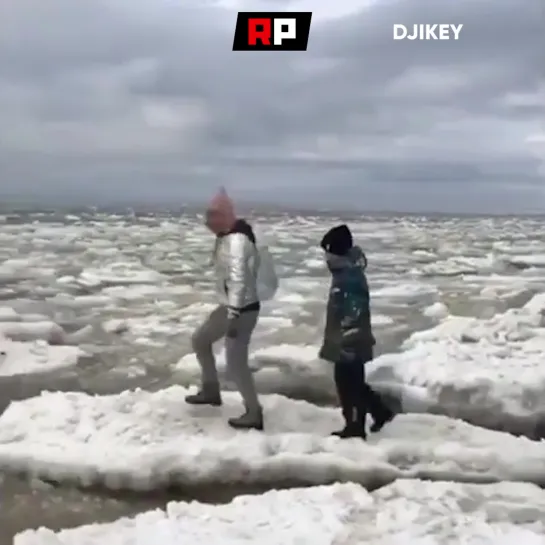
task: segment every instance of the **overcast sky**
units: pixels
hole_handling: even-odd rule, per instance
[[[207,198],[222,183],[239,199],[311,206],[371,209],[500,212],[545,211],[545,11],[542,0],[223,0],[3,0],[0,6],[0,195],[88,203],[144,201],[175,204]],[[308,52],[231,52],[237,10],[314,10]],[[464,23],[459,41],[392,41],[393,23]]]

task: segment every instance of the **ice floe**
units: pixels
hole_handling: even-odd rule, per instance
[[[402,385],[422,390],[433,410],[446,414],[459,416],[484,426],[540,437],[545,430],[545,367],[543,360],[545,345],[545,294],[535,295],[523,308],[509,310],[485,320],[470,317],[450,316],[432,329],[415,333],[403,344],[401,353],[383,355],[369,366],[371,380],[398,382]]]
[[[81,356],[85,354],[81,349],[75,346],[52,346],[42,340],[38,340],[34,342],[23,342],[13,341],[4,338],[0,338],[0,377],[22,375],[40,373],[45,373],[76,365]]]
[[[24,342],[29,341],[43,340],[53,344],[65,344],[67,336],[63,328],[54,322],[47,320],[34,321],[26,319],[28,321],[0,322],[0,337],[4,337],[16,341]]]
[[[104,267],[100,269],[89,269],[82,271],[77,281],[82,285],[89,287],[112,286],[119,286],[135,284],[153,284],[162,280],[165,277],[160,273],[150,269],[138,269],[130,266],[126,263],[117,263],[109,267]]]
[[[378,435],[371,437],[367,443],[357,439],[344,441],[328,435],[342,424],[339,411],[276,395],[262,395],[267,433],[233,431],[226,423],[226,418],[240,413],[242,409],[237,393],[225,393],[223,408],[187,406],[184,401],[187,389],[175,386],[158,392],[130,391],[108,396],[92,396],[82,393],[45,393],[37,397],[12,403],[0,418],[0,470],[26,473],[38,478],[74,482],[82,486],[100,485],[112,489],[153,489],[170,485],[229,484],[269,484],[279,483],[324,484],[340,480],[350,480],[372,488],[401,477],[486,482],[507,480],[545,483],[545,444],[499,432],[484,430],[447,417],[428,415],[400,415]]]
[[[330,395],[332,387],[332,374],[331,365],[318,359],[319,345],[305,345],[282,343],[253,350],[250,356],[250,367],[255,377],[256,383],[261,390],[268,392],[283,391],[304,391],[311,390],[313,394],[320,396]],[[173,367],[183,383],[188,383],[199,379],[202,374],[195,353],[188,353],[179,360]],[[219,378],[225,386],[230,381],[229,371],[226,365],[225,352],[220,343],[216,352],[216,360]],[[397,385],[388,385],[388,389],[391,393]],[[400,394],[396,391],[395,396],[400,398]]]
[[[415,480],[403,480],[371,493],[354,483],[337,484],[279,491],[275,490],[254,496],[239,496],[226,505],[212,505],[195,502],[171,502],[162,510],[151,511],[105,524],[95,524],[54,532],[44,528],[23,532],[15,537],[13,545],[144,545],[192,543],[206,543],[210,545],[246,545],[258,543],[268,545],[300,545],[310,543],[314,545],[457,545],[464,543],[477,545],[545,545],[545,492],[532,485],[507,483],[479,485],[444,482],[426,482]]]
[[[401,283],[397,282],[385,286],[379,289],[373,290],[371,292],[372,299],[381,298],[385,298],[393,300],[400,299],[410,299],[419,298],[428,295],[433,295],[437,293],[437,288],[433,285],[422,283]]]
[[[20,314],[14,309],[10,307],[0,307],[0,377],[44,373],[76,365],[80,357],[86,353],[75,345],[89,338],[92,329],[90,325],[72,333],[68,333],[58,324],[39,314]]]
[[[299,380],[324,374],[325,370],[331,366],[319,362],[318,356],[319,346],[315,345],[297,345],[285,343],[277,345],[260,348],[253,351],[250,358],[250,367],[255,373],[268,370],[283,376],[287,380],[289,376],[297,376]],[[181,358],[174,367],[190,376],[200,376],[200,368],[195,353],[189,353]],[[219,349],[216,358],[218,370],[222,376],[226,371],[225,349]]]

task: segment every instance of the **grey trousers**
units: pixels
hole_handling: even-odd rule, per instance
[[[234,338],[226,338],[227,324],[227,309],[223,306],[219,306],[211,312],[204,322],[194,333],[192,337],[192,346],[201,367],[203,388],[219,389],[219,383],[215,359],[213,351],[213,344],[222,338],[225,337],[225,347],[226,361],[229,373],[235,382],[247,410],[253,412],[261,410],[254,381],[253,375],[249,367],[249,344],[259,316],[259,311],[243,312],[238,319],[238,335]]]

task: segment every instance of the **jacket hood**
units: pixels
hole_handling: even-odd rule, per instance
[[[362,249],[358,246],[353,246],[346,255],[340,256],[326,252],[326,260],[329,268],[332,272],[358,267],[365,271],[367,264],[367,259]]]
[[[223,234],[218,235],[218,239],[228,235],[238,233],[244,234],[253,244],[256,244],[256,237],[252,227],[246,220],[242,219],[237,219],[230,230]]]
[[[364,270],[367,268],[367,259],[365,254],[362,249],[358,246],[354,246],[350,251],[348,255],[349,259],[355,264],[359,266]]]

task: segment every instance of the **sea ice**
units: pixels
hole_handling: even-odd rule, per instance
[[[427,307],[423,310],[423,314],[427,317],[432,318],[438,318],[445,319],[449,314],[448,307],[444,303],[440,302],[436,302]]]
[[[55,323],[49,320],[43,321],[28,320],[28,316],[24,319],[21,315],[21,319],[26,321],[10,321],[0,322],[0,337],[4,337],[16,341],[26,342],[40,340],[46,341],[52,344],[65,344],[66,334],[62,327]]]
[[[0,323],[5,322],[10,322],[17,321],[21,320],[19,315],[13,308],[9,307],[0,307]]]
[[[254,372],[256,382],[260,388],[270,391],[276,388],[303,388],[311,384],[313,392],[331,391],[332,372],[328,372],[331,366],[318,358],[319,345],[299,345],[283,343],[256,349],[250,354],[250,368]],[[175,370],[186,380],[194,380],[199,378],[201,374],[200,366],[194,353],[189,353],[182,357],[174,366]],[[221,380],[224,384],[229,380],[228,369],[226,368],[225,353],[223,347],[216,352],[217,369]]]
[[[539,267],[545,267],[545,254],[534,254],[532,255],[516,255],[512,256],[510,260],[513,264],[517,265]]]
[[[78,282],[82,285],[89,287],[110,286],[124,286],[134,284],[154,284],[164,279],[164,276],[159,272],[149,269],[138,269],[127,263],[117,263],[109,267],[104,267],[100,269],[89,269],[85,270],[79,275]]]
[[[431,284],[419,283],[401,283],[397,282],[388,284],[376,290],[372,290],[371,295],[372,299],[391,299],[395,300],[402,299],[416,299],[428,295],[433,295],[437,293],[437,288]]]
[[[404,343],[400,353],[383,355],[368,366],[370,382],[388,377],[394,389],[395,381],[403,386],[424,389],[430,410],[465,419],[482,426],[535,436],[545,436],[545,367],[542,360],[545,347],[545,331],[543,314],[545,310],[545,293],[534,296],[523,308],[512,309],[486,320],[468,317],[450,316],[434,328],[415,333]]]
[[[463,543],[478,545],[545,545],[545,492],[532,485],[516,483],[479,485],[445,482],[426,482],[415,480],[401,480],[372,493],[353,483],[266,492],[261,495],[237,497],[226,505],[172,502],[164,510],[155,510],[106,524],[95,524],[54,532],[48,529],[28,530],[15,536],[14,545],[154,545],[160,542],[164,545],[205,543],[209,545],[246,545],[258,543],[266,545],[409,545],[459,545]]]
[[[262,395],[267,433],[235,431],[228,427],[226,419],[242,411],[239,395],[224,392],[224,408],[188,406],[184,401],[187,389],[178,386],[155,392],[130,391],[108,396],[92,396],[82,393],[47,392],[37,397],[12,403],[0,418],[0,470],[22,472],[38,478],[75,482],[82,486],[101,485],[111,489],[152,489],[172,485],[223,484],[274,484],[280,482],[324,484],[339,480],[349,480],[371,487],[388,483],[399,477],[488,482],[507,480],[545,483],[545,444],[499,432],[485,430],[443,416],[423,415],[400,415],[377,436],[370,437],[368,443],[356,439],[345,441],[328,435],[341,425],[339,411],[276,395]]]
[[[87,337],[90,332],[88,326],[68,335],[61,326],[50,320],[45,316],[34,314],[19,314],[11,307],[0,307],[0,377],[48,372],[62,368],[74,366],[85,352],[75,346],[58,346],[69,344],[76,344]]]
[[[83,351],[77,347],[73,346],[52,346],[42,340],[38,340],[34,342],[21,342],[0,338],[0,377],[50,372],[59,369],[73,366],[77,364],[80,357],[84,355]]]

